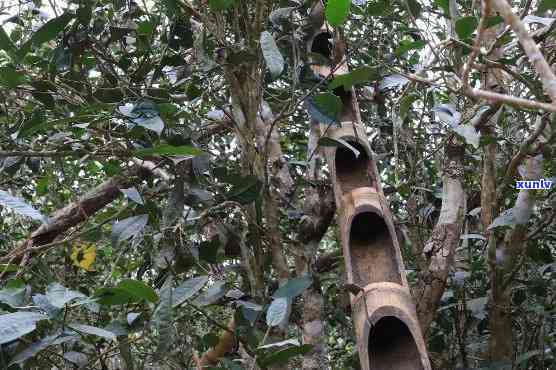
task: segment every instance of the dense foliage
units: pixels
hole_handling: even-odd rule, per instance
[[[433,368],[544,369],[556,367],[556,264],[555,189],[530,191],[529,199],[514,186],[517,179],[554,180],[555,97],[550,90],[556,83],[530,57],[525,37],[514,32],[498,1],[327,0],[322,13],[314,13],[314,1],[216,0],[166,0],[141,2],[118,0],[28,1],[0,0],[0,368],[173,369],[198,368],[204,365],[225,369],[278,367],[312,369],[311,355],[322,369],[359,367],[337,225],[326,218],[325,199],[331,191],[326,169],[316,178],[309,174],[321,147],[345,145],[319,137],[313,151],[310,130],[313,121],[336,126],[342,102],[335,91],[354,88],[395,222],[409,280],[413,287]],[[516,15],[550,67],[556,63],[556,1],[511,1]],[[451,222],[456,226],[455,245],[444,247],[438,230],[460,194],[464,212]],[[333,28],[334,50],[307,50],[307,44],[325,19]],[[335,66],[338,51],[347,56],[351,73],[324,79],[310,69],[315,63]],[[451,147],[462,147],[461,194],[446,182]],[[308,312],[316,303],[318,321],[324,325],[319,345],[304,339]],[[419,300],[421,289],[437,277],[438,265],[447,271],[437,299]],[[314,217],[326,226],[315,244],[300,232]]]

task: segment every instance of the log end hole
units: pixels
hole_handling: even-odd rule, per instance
[[[328,59],[331,59],[332,53],[333,45],[331,41],[333,37],[331,33],[327,32],[322,32],[315,36],[311,45],[311,52],[319,54]]]
[[[351,223],[349,248],[351,255],[351,266],[354,283],[359,286],[363,287],[371,283],[384,282],[390,282],[402,284],[401,277],[396,257],[393,240],[387,225],[382,217],[376,213],[372,212],[363,212],[356,215]]]
[[[368,348],[370,367],[371,370],[423,370],[420,354],[416,343],[409,329],[404,322],[397,318],[392,316],[387,316],[380,319],[371,329],[369,336]]]
[[[360,143],[353,141],[346,141],[352,146],[360,152],[358,158],[351,149],[343,146],[336,149],[335,161],[336,175],[343,194],[357,188],[375,186],[370,175],[371,171],[370,166],[370,159],[366,150]]]

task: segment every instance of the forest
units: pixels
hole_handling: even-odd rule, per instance
[[[304,369],[419,370],[555,370],[556,364],[556,0],[0,0],[0,370]]]

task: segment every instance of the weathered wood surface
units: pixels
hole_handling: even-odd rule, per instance
[[[360,152],[358,156],[348,147],[326,147],[324,151],[330,172],[338,213],[337,221],[340,227],[341,241],[349,284],[357,285],[361,291],[351,297],[352,317],[356,331],[359,356],[362,370],[431,370],[430,363],[405,274],[405,270],[401,253],[388,203],[383,193],[379,175],[365,129],[362,123],[354,89],[346,90],[339,88],[332,92],[342,99],[343,106],[339,117],[340,125],[326,125],[321,123],[321,134],[331,138],[343,140]],[[335,43],[340,42],[339,37],[328,25],[324,24],[308,43],[308,50],[338,62],[335,66],[316,65],[311,68],[316,75],[326,78],[331,74],[340,75],[350,72],[344,55],[339,56]]]

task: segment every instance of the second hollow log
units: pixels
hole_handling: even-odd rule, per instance
[[[351,296],[352,316],[356,333],[360,361],[362,370],[431,370],[430,363],[405,274],[405,270],[391,214],[383,192],[373,155],[364,127],[361,123],[360,113],[353,88],[346,91],[342,88],[332,91],[341,99],[343,106],[339,115],[341,123],[337,126],[321,124],[321,134],[352,146],[325,147],[325,155],[330,171],[338,213],[342,247],[349,284],[357,285],[361,290],[358,294]],[[321,30],[316,32],[308,43],[308,51],[319,54],[328,59],[332,56],[337,63],[334,67],[327,65],[313,65],[312,70],[317,75],[327,79],[332,72],[336,75],[349,73],[345,55],[339,58],[334,43],[339,42],[339,34],[324,23]],[[313,6],[323,6],[320,0]]]

